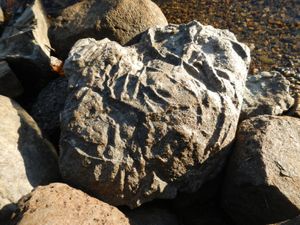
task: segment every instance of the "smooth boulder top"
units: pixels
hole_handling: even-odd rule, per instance
[[[73,188],[65,184],[59,183],[54,183],[47,186],[41,186],[32,191],[31,193],[21,199],[18,203],[18,210],[13,221],[13,225],[35,225],[39,224],[56,225],[129,225],[129,221],[123,213],[116,208],[89,196],[81,191]]]
[[[84,38],[92,38],[99,39],[108,38],[118,42],[123,45],[142,32],[153,26],[164,26],[168,24],[164,15],[158,6],[150,0],[102,0],[98,1],[92,0],[84,0],[68,7],[63,10],[59,16],[52,21],[49,34],[50,34],[51,43],[57,54],[62,58],[67,58],[68,53],[77,40]]]
[[[0,172],[0,221],[6,216],[7,216],[14,207],[14,204],[23,196],[27,194],[35,187],[42,184],[47,184],[57,180],[59,176],[57,159],[57,155],[55,149],[47,140],[42,137],[40,130],[35,122],[19,105],[12,100],[6,97],[0,95]]]
[[[99,41],[92,39],[85,39],[78,41],[71,51],[64,68],[71,91],[66,101],[64,110],[61,115],[61,140],[60,169],[64,179],[112,205],[127,205],[134,207],[156,198],[175,198],[177,191],[193,192],[198,189],[203,183],[212,178],[221,170],[226,159],[227,150],[233,141],[240,112],[247,73],[250,60],[249,49],[237,41],[234,35],[228,31],[216,29],[210,26],[204,26],[194,21],[187,24],[153,28],[144,33],[139,43],[128,47],[123,47],[117,43],[106,39]]]
[[[253,224],[269,224],[278,222],[295,217],[300,214],[300,165],[299,161],[300,155],[300,119],[286,116],[282,117],[276,116],[258,116],[242,122],[237,133],[236,143],[230,160],[225,182],[223,201],[224,208],[238,224],[252,225]]]

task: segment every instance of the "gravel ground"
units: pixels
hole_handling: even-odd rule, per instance
[[[162,9],[170,23],[185,23],[194,19],[199,21],[204,24],[211,25],[218,28],[228,29],[237,35],[238,39],[248,45],[252,51],[252,63],[250,72],[255,73],[259,71],[268,70],[278,67],[287,67],[300,68],[300,62],[299,56],[300,48],[300,0],[245,0],[241,1],[237,0],[154,0]]]

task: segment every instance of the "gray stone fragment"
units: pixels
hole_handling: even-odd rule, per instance
[[[16,76],[9,66],[6,61],[0,61],[0,95],[4,95],[10,97],[16,97],[22,94],[23,92],[23,88],[21,84]]]
[[[88,192],[111,204],[135,207],[156,198],[175,198],[177,191],[193,192],[197,190],[203,183],[212,178],[222,169],[228,149],[234,138],[241,107],[246,77],[250,60],[249,49],[237,41],[234,35],[228,31],[216,29],[210,26],[204,26],[194,21],[183,25],[170,25],[165,27],[149,29],[141,38],[140,42],[132,46],[124,47],[107,39],[99,41],[92,39],[85,39],[78,41],[71,51],[64,68],[72,91],[67,98],[64,111],[61,115],[62,129],[61,142],[60,169],[65,180],[79,186]]]
[[[223,202],[224,207],[234,220],[239,224],[251,225],[255,224],[260,225],[274,223],[295,217],[300,214],[300,165],[299,161],[300,157],[300,120],[292,117],[266,116],[259,116],[243,121],[240,125],[233,154],[230,160],[225,183]]]
[[[38,89],[46,84],[49,79],[49,75],[51,71],[50,64],[50,43],[48,39],[48,25],[46,16],[43,11],[41,4],[39,0],[34,0],[31,5],[27,6],[20,16],[16,17],[14,22],[8,26],[6,26],[0,39],[0,60],[6,60],[17,75],[24,87],[30,90],[35,88]]]
[[[52,25],[49,32],[52,45],[58,55],[63,58],[66,58],[68,53],[77,40],[84,38],[92,38],[99,39],[108,38],[122,44],[126,43],[137,35],[149,28],[157,25],[164,26],[168,24],[164,15],[158,6],[150,0],[85,0],[70,6],[63,10],[60,16],[53,20]]]
[[[58,144],[60,133],[60,112],[63,110],[65,101],[67,97],[68,85],[68,81],[65,77],[61,77],[54,80],[49,83],[39,94],[36,101],[33,105],[31,111],[32,116],[38,124],[42,131],[44,135],[46,135],[53,144]]]
[[[294,103],[294,99],[291,95],[290,90],[290,82],[282,75],[279,72],[273,71],[271,72],[263,72],[259,74],[255,75],[251,75],[247,77],[247,81],[246,83],[247,89],[245,90],[243,106],[242,105],[241,119],[245,119],[256,116],[261,115],[280,115],[284,112],[288,110],[292,107]]]
[[[0,221],[5,221],[4,218],[8,216],[14,208],[14,204],[24,195],[28,194],[36,186],[49,183],[58,179],[58,171],[57,156],[54,148],[47,140],[42,137],[40,129],[29,115],[17,104],[8,98],[3,96],[0,96],[0,173]]]

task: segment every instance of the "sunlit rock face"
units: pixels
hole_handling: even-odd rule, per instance
[[[70,92],[61,116],[61,125],[62,131],[60,143],[61,151],[59,162],[62,175],[65,180],[114,205],[127,205],[134,207],[156,198],[174,198],[178,191],[194,192],[205,182],[216,175],[223,167],[228,148],[233,141],[240,112],[246,76],[250,60],[249,49],[237,41],[234,35],[228,31],[216,29],[210,26],[204,26],[195,21],[187,24],[153,28],[145,32],[137,44],[127,47],[123,47],[117,43],[106,39],[99,41],[92,39],[84,39],[77,42],[71,51],[65,65],[65,73],[69,81]]]
[[[4,221],[4,217],[8,216],[10,212],[15,208],[14,204],[23,196],[29,193],[34,187],[54,181],[58,178],[58,171],[57,156],[54,148],[47,140],[42,137],[40,129],[33,120],[18,104],[6,97],[0,95],[0,172],[0,220]]]
[[[164,26],[168,24],[167,20],[159,7],[150,0],[84,0],[63,9],[55,19],[53,19],[49,32],[51,43],[57,55],[63,59],[67,58],[69,51],[77,40],[84,38],[92,38],[99,39],[108,38],[117,42],[123,45],[144,31],[151,27],[158,26]]]

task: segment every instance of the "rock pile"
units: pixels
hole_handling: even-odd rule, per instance
[[[300,184],[300,121],[298,115],[300,98],[296,99],[292,91],[298,88],[297,83],[286,75],[287,71],[297,71],[289,68],[247,76],[250,62],[250,51],[247,46],[239,42],[231,32],[203,25],[196,21],[178,25],[168,24],[161,10],[151,0],[66,0],[62,1],[32,0],[9,0],[0,2],[5,16],[5,23],[0,14],[0,66],[0,225],[60,224],[135,225],[250,225],[299,224],[300,204],[299,188]]]

